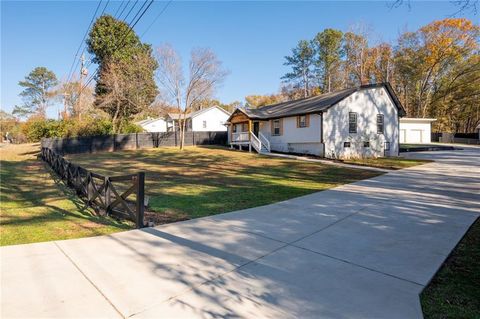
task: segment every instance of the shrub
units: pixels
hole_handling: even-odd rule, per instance
[[[138,133],[143,132],[143,128],[140,126],[130,122],[126,123],[127,124],[122,125],[121,132],[125,134],[134,133]]]
[[[88,118],[80,120],[73,119],[59,120],[46,119],[39,117],[33,117],[29,119],[22,125],[21,130],[29,142],[37,142],[41,140],[41,138],[57,138],[81,136],[102,135],[107,135],[112,133],[112,125],[109,120],[101,119]]]
[[[113,133],[112,121],[106,119],[90,117],[83,118],[82,120],[74,119],[56,120],[39,117],[30,117],[21,127],[21,131],[29,142],[37,142],[41,140],[41,138],[58,138],[82,136],[108,135]],[[123,123],[121,132],[126,134],[143,132],[143,129],[139,126],[130,122]]]
[[[43,137],[47,137],[48,133],[47,125],[47,121],[45,119],[38,117],[31,117],[22,125],[21,130],[22,132],[26,137],[29,142],[37,142]]]
[[[76,131],[71,133],[69,136],[86,136],[103,135],[107,135],[112,134],[113,129],[111,121],[104,119],[100,119],[88,118],[81,121],[77,122]]]

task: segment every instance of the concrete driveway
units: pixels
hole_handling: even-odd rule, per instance
[[[462,151],[431,152],[408,155],[434,159],[438,162],[390,173],[371,179],[275,204],[241,211],[141,230],[134,230],[109,236],[5,247],[1,247],[1,318],[21,317],[176,318],[216,318],[220,317],[279,318],[422,318],[418,295],[480,213],[480,148],[469,148]]]

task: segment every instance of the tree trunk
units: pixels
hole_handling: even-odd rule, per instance
[[[183,150],[184,148],[185,136],[185,130],[186,124],[185,126],[186,118],[186,110],[180,114],[179,130],[180,132],[180,150]]]
[[[304,97],[306,98],[308,95],[308,81],[307,79],[305,70],[303,70],[303,74],[304,86]]]
[[[112,119],[112,125],[113,133],[116,134],[117,134],[119,129],[118,124],[118,118],[120,110],[120,106],[118,101],[116,104],[116,109],[114,115]]]
[[[329,71],[328,78],[328,91],[330,94],[331,90],[331,76]]]

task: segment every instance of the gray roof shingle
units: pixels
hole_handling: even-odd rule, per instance
[[[324,94],[317,96],[302,99],[264,106],[256,109],[241,109],[242,112],[252,119],[269,119],[313,113],[321,112],[336,104],[347,97],[356,92],[364,89],[380,87],[385,87],[397,108],[399,112],[400,116],[404,116],[405,112],[403,108],[390,85],[387,83],[380,83],[378,84],[374,84],[345,89],[338,91]]]

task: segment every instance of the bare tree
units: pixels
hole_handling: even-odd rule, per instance
[[[469,12],[474,13],[472,14],[477,15],[480,4],[480,0],[452,0],[454,1],[450,1],[453,5],[457,7],[457,11],[451,14],[451,16],[455,16],[462,13]],[[406,5],[410,11],[412,7],[411,0],[394,0],[387,3],[390,8],[397,8]]]
[[[102,95],[97,94],[95,102],[96,106],[106,112],[111,118],[114,133],[119,133],[125,123],[131,120],[134,115],[139,113],[147,108],[151,104],[158,92],[156,86],[152,85],[146,85],[152,65],[156,62],[151,59],[149,55],[143,54],[137,54],[132,62],[128,61],[113,61],[107,62],[101,71],[101,81],[96,85],[103,91]]]
[[[63,104],[64,108],[62,115],[63,118],[74,117],[80,119],[82,114],[84,114],[93,108],[94,98],[94,92],[92,86],[83,87],[81,83],[77,79],[73,79],[69,82],[61,82],[54,92],[58,100]]]
[[[179,114],[180,148],[182,150],[184,146],[187,114],[192,111],[195,105],[198,105],[200,101],[211,98],[228,73],[222,66],[215,53],[209,49],[205,48],[199,48],[192,50],[189,65],[188,81],[185,80],[181,59],[177,52],[169,45],[164,45],[157,49],[156,56],[158,65],[157,74],[157,79],[159,84],[162,97],[170,101],[176,108]]]

